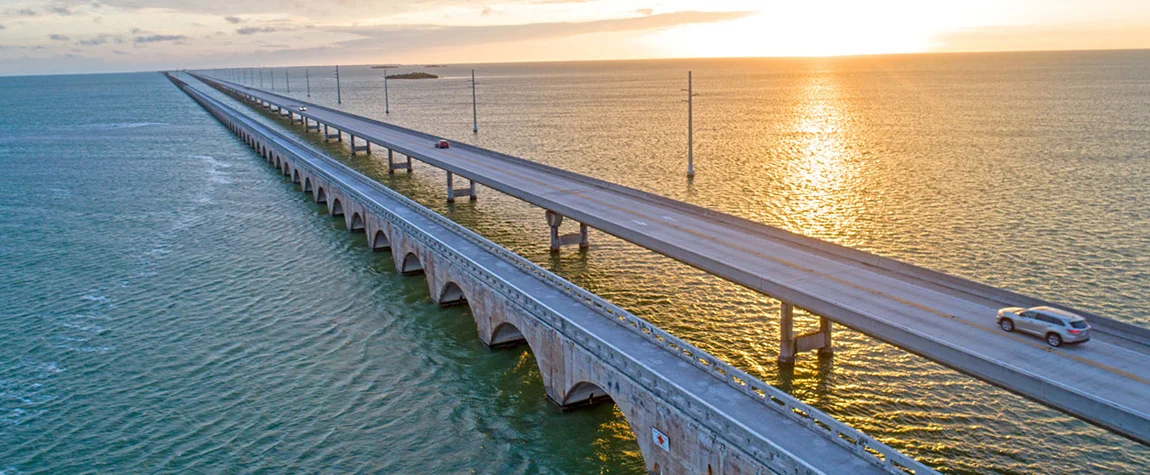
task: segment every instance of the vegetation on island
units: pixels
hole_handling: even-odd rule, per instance
[[[412,73],[407,73],[388,75],[387,78],[390,79],[436,79],[439,77],[436,75],[424,72],[410,72]]]

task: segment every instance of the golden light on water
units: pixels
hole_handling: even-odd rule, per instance
[[[806,235],[820,237],[841,237],[852,229],[861,211],[852,196],[859,184],[860,164],[849,134],[850,122],[839,87],[832,73],[818,70],[808,79],[801,100],[795,105],[790,146],[794,150],[786,160],[786,171],[782,177],[789,194],[787,204],[790,209],[786,214],[790,229]]]

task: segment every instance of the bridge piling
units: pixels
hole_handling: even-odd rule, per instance
[[[337,141],[342,142],[342,132],[335,128],[336,132],[337,133],[333,135],[329,133],[329,127],[327,124],[323,124],[324,141],[327,142],[332,139],[336,139]]]
[[[454,202],[456,196],[468,196],[470,201],[475,201],[477,198],[475,183],[473,180],[468,179],[469,184],[468,188],[455,189],[453,183],[453,178],[454,174],[451,172],[447,172],[446,184],[447,192],[447,202],[452,203]]]
[[[819,354],[829,354],[833,352],[831,333],[831,323],[829,319],[820,316],[820,325],[818,330],[798,336],[794,336],[793,323],[793,305],[783,302],[780,306],[780,349],[778,362],[790,364],[794,363],[797,353],[818,349]]]
[[[365,146],[356,146],[356,136],[349,134],[350,138],[350,145],[351,151],[353,156],[360,152],[365,152],[365,154],[370,155],[371,153],[371,142],[366,139],[364,139]]]
[[[580,250],[585,249],[589,247],[588,229],[587,225],[583,223],[579,223],[581,230],[577,233],[571,233],[563,235],[559,235],[559,228],[564,220],[563,216],[552,211],[548,210],[545,215],[550,228],[550,253],[558,253],[563,246],[578,244]]]
[[[394,174],[395,170],[406,169],[409,174],[413,172],[411,157],[407,155],[406,163],[395,163],[394,158],[394,150],[388,148],[388,174]]]

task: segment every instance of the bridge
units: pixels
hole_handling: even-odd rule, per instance
[[[833,351],[830,320],[1088,421],[1145,444],[1150,444],[1150,329],[1006,290],[800,235],[777,228],[489,150],[458,143],[446,150],[433,147],[438,137],[231,82],[196,75],[208,85],[296,120],[308,130],[323,128],[324,137],[341,139],[346,132],[353,152],[370,152],[371,143],[386,150],[392,169],[411,171],[411,158],[448,171],[447,196],[454,199],[453,176],[459,176],[544,208],[551,230],[551,248],[555,251],[568,244],[587,245],[587,225],[782,301],[780,360],[792,361],[796,353],[808,350]],[[998,330],[994,318],[999,307],[1042,305],[1065,309],[1083,315],[1094,329],[1092,342],[1050,349],[1042,340]],[[823,318],[818,332],[796,336],[792,332],[792,307],[800,307]],[[579,234],[559,235],[564,216],[580,223]],[[406,155],[406,161],[396,163],[395,153]]]
[[[613,401],[625,416],[636,437],[647,468],[652,473],[770,473],[803,474],[856,473],[935,473],[933,470],[573,284],[288,136],[281,134],[169,75],[169,79],[317,202],[325,204],[332,216],[342,217],[349,231],[366,233],[372,251],[390,251],[398,272],[425,275],[433,301],[441,305],[469,305],[480,339],[491,348],[525,342],[534,354],[548,397],[561,407],[570,408]]]

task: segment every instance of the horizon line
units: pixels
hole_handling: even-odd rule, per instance
[[[243,66],[196,68],[155,69],[96,72],[76,72],[37,74],[12,74],[0,73],[0,77],[36,77],[59,76],[129,74],[165,72],[222,70],[226,69],[281,68],[300,68],[326,66],[372,66],[382,64],[396,64],[400,66],[418,65],[439,65],[444,66],[463,65],[510,65],[535,64],[580,63],[636,61],[673,61],[696,60],[705,61],[771,59],[776,60],[805,60],[867,58],[901,56],[996,54],[1039,53],[1069,53],[1150,51],[1150,46],[1137,48],[1111,48],[1010,50],[937,51],[931,52],[871,53],[836,55],[806,55],[699,57],[666,57],[585,59],[540,61],[536,60],[512,61],[470,62],[469,63],[447,62],[395,63],[396,62],[331,64],[311,65]]]

